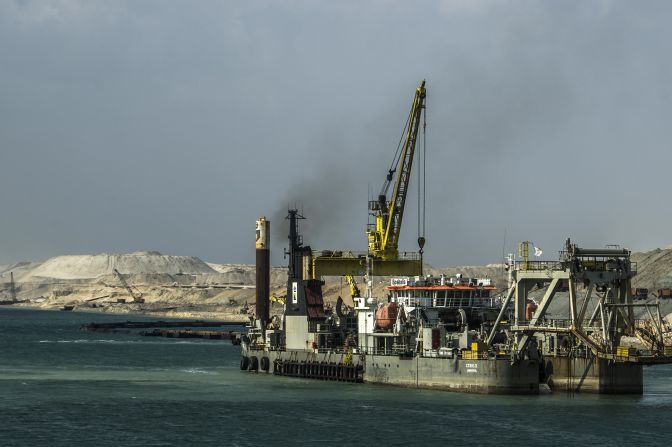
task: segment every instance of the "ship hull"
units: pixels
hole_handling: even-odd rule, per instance
[[[347,382],[360,382],[405,387],[435,389],[450,391],[489,394],[539,394],[539,367],[537,361],[523,360],[513,363],[508,359],[484,359],[472,360],[431,357],[410,357],[383,355],[352,355],[330,352],[322,353],[307,351],[271,351],[249,349],[243,349],[243,358],[256,358],[256,372],[292,377]],[[254,362],[246,361],[247,368]],[[262,364],[269,369],[262,368]]]
[[[554,357],[547,357],[545,361],[544,369],[549,387],[555,391],[562,391],[607,394],[643,394],[643,368],[641,364],[629,362],[615,362],[604,359],[598,359],[594,357],[584,358]]]
[[[473,360],[424,357],[368,356],[364,381],[370,383],[377,383],[400,386],[488,394],[539,394],[539,369],[537,361],[523,360],[513,363],[508,359],[481,359]]]

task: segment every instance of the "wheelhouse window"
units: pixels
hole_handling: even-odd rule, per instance
[[[436,307],[445,307],[446,305],[446,291],[444,290],[440,290],[436,292]]]

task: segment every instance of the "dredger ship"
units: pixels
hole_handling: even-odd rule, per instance
[[[489,352],[484,342],[483,330],[496,320],[500,307],[494,297],[495,288],[489,279],[475,279],[460,277],[395,277],[390,280],[389,295],[382,300],[372,296],[354,297],[354,308],[345,306],[340,297],[333,310],[325,306],[322,294],[322,281],[306,276],[306,267],[312,264],[311,248],[302,246],[297,229],[297,210],[289,210],[290,238],[287,293],[283,315],[268,318],[269,307],[268,294],[263,292],[257,302],[256,315],[242,341],[241,369],[284,376],[351,382],[365,382],[497,393],[538,393],[539,358],[521,357],[512,363],[509,353]],[[263,249],[267,242],[259,243],[258,260],[262,276],[266,270]],[[267,221],[259,219],[257,234],[263,240],[267,234]]]
[[[656,304],[633,304],[629,281],[637,271],[627,249],[581,249],[568,239],[558,261],[533,261],[526,257],[527,243],[521,244],[522,260],[508,263],[510,282],[507,293],[501,296],[489,278],[410,276],[390,278],[384,297],[374,297],[368,284],[365,296],[353,298],[354,307],[346,306],[340,297],[333,309],[325,304],[322,293],[323,281],[312,277],[310,271],[322,257],[343,256],[335,253],[316,254],[307,246],[303,246],[297,223],[301,217],[296,210],[289,210],[290,229],[287,292],[283,314],[270,317],[269,282],[268,221],[262,218],[257,223],[257,288],[256,317],[251,317],[247,333],[242,337],[240,366],[242,370],[273,375],[346,382],[360,382],[483,393],[538,394],[542,383],[552,390],[641,394],[643,389],[642,366],[672,363],[672,350],[664,336],[664,323]],[[553,319],[545,314],[554,298],[567,304],[569,319]],[[645,343],[645,349],[622,346],[619,341],[626,336],[636,336]],[[635,321],[633,311],[638,306],[646,306],[651,318]],[[534,290],[543,295],[538,302],[530,298],[529,293]],[[372,263],[369,258],[352,257],[363,265]]]
[[[530,261],[529,242],[520,243],[518,261],[508,257],[509,283],[501,294],[487,278],[423,276],[424,218],[424,172],[420,170],[418,190],[418,253],[402,253],[397,248],[419,129],[424,128],[425,81],[416,90],[411,110],[392,164],[377,199],[369,201],[369,210],[375,221],[367,227],[368,251],[362,254],[337,250],[316,252],[304,245],[297,226],[302,217],[297,210],[289,210],[288,278],[283,314],[270,317],[270,222],[260,217],[256,229],[256,311],[241,342],[241,370],[283,376],[349,382],[360,382],[484,393],[537,394],[542,383],[552,389],[606,393],[643,393],[642,366],[672,362],[672,348],[666,344],[664,320],[654,304],[633,304],[630,283],[637,270],[628,250],[619,248],[584,249],[567,240],[558,261]],[[348,308],[340,297],[333,309],[324,303],[321,277],[344,276],[351,287],[353,306]],[[546,311],[553,300],[563,300],[567,318],[551,318]],[[373,280],[380,277],[391,278],[383,296],[374,296]],[[635,348],[621,342],[627,336],[640,338],[645,348]],[[651,318],[636,321],[634,309],[643,305]],[[355,276],[366,276],[364,297],[359,292]],[[421,151],[419,167],[426,163]]]

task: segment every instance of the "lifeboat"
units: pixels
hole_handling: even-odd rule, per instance
[[[398,303],[394,302],[390,302],[377,309],[375,314],[376,322],[376,328],[387,330],[393,328],[398,316],[399,312],[399,307]]]

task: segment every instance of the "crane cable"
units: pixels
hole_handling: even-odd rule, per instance
[[[419,154],[420,158],[418,165],[418,222],[418,239],[423,238],[424,240],[425,232],[426,210],[426,131],[426,98],[423,107],[424,111],[423,116],[423,129],[422,136],[423,142],[422,149]]]
[[[422,215],[422,233],[421,235],[424,239],[425,233],[426,211],[426,127],[427,123],[426,116],[426,97],[425,99],[425,103],[423,106],[424,110],[423,119],[423,172],[422,182],[423,192]]]

